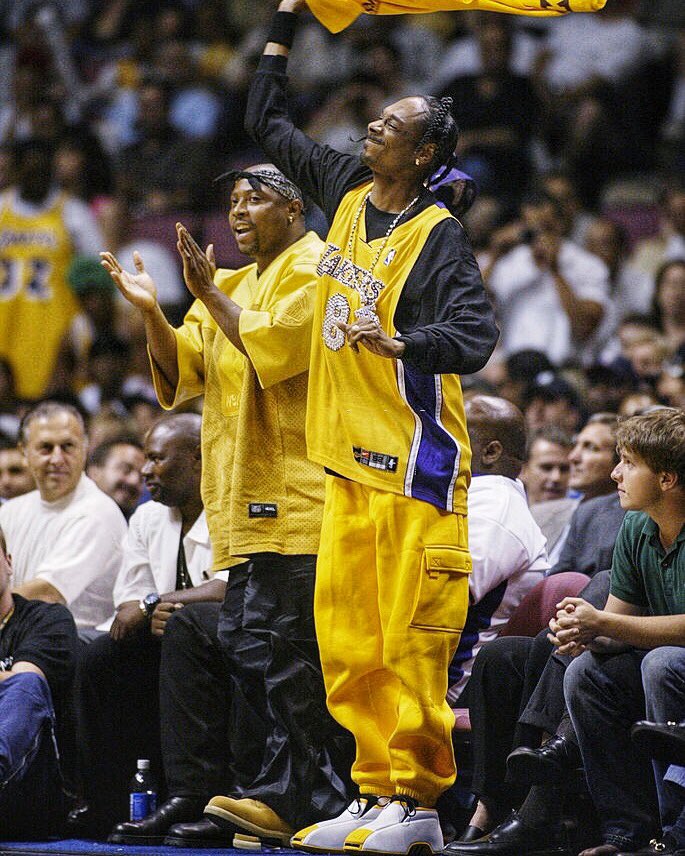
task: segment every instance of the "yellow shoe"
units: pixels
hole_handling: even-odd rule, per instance
[[[237,832],[246,831],[268,842],[276,842],[282,846],[288,846],[294,830],[286,823],[267,805],[261,801],[250,799],[237,799],[225,796],[214,796],[204,809],[204,814],[225,830]]]

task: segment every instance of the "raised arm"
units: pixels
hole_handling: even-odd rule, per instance
[[[125,271],[111,252],[100,253],[103,266],[109,273],[121,294],[141,313],[144,323],[147,340],[151,356],[158,369],[160,376],[168,387],[167,393],[172,397],[178,385],[179,379],[177,356],[177,344],[173,329],[166,319],[158,303],[155,283],[145,269],[143,261],[138,252],[134,253],[135,274]]]
[[[311,198],[319,205],[330,220],[346,190],[368,179],[371,173],[358,159],[318,143],[296,128],[288,111],[287,96],[287,60],[295,31],[298,11],[306,6],[301,0],[282,0],[273,20],[269,37],[249,94],[245,117],[245,128],[272,161]]]

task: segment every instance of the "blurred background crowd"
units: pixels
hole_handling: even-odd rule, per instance
[[[310,15],[296,42],[291,84],[297,120],[316,139],[351,152],[383,104],[413,91],[452,96],[460,128],[459,166],[478,183],[479,196],[464,220],[496,308],[502,334],[498,349],[483,373],[465,379],[465,386],[520,402],[532,431],[555,423],[573,434],[596,411],[636,412],[654,403],[685,405],[685,4],[680,0],[609,0],[601,14],[550,19],[462,12],[363,19],[333,38]],[[129,269],[138,249],[160,290],[160,301],[172,322],[180,322],[189,303],[175,247],[175,222],[183,221],[200,243],[214,242],[220,266],[244,265],[229,232],[222,184],[212,179],[227,169],[262,160],[243,130],[244,103],[274,5],[244,0],[16,0],[0,9],[0,430],[12,438],[26,402],[48,395],[73,401],[89,415],[92,446],[124,433],[141,436],[159,413],[150,380],[143,331],[115,292],[96,255],[111,249]],[[320,212],[309,208],[309,225],[324,234],[326,225]]]

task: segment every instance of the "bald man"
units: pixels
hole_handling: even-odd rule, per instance
[[[505,399],[478,394],[466,403],[467,426],[472,452],[472,479],[468,494],[469,544],[473,561],[473,571],[470,578],[467,620],[450,669],[448,700],[452,705],[468,706],[467,684],[474,658],[481,646],[494,638],[525,595],[549,570],[544,537],[529,511],[524,488],[519,478],[525,457],[526,433],[523,415],[517,407]]]
[[[201,467],[201,416],[192,413],[168,416],[157,422],[145,437],[143,475],[153,500],[139,507],[132,516],[124,544],[121,569],[114,588],[115,615],[109,632],[82,649],[77,670],[76,696],[79,715],[79,748],[83,759],[82,768],[84,795],[91,811],[76,817],[76,831],[103,834],[127,814],[128,784],[138,757],[151,758],[159,776],[161,765],[158,704],[160,665],[160,641],[171,630],[185,641],[187,627],[199,638],[215,637],[220,606],[225,594],[227,572],[213,573],[213,552],[200,493]],[[197,734],[187,733],[184,738],[192,746]]]

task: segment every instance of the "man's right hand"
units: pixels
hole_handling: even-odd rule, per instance
[[[134,634],[141,628],[147,624],[147,618],[141,609],[137,601],[131,601],[121,605],[118,610],[110,628],[110,634],[113,639],[117,640],[121,640]]]
[[[114,255],[108,251],[100,253],[102,260],[101,264],[107,270],[121,294],[134,306],[143,312],[153,311],[157,306],[157,290],[154,282],[150,275],[146,272],[142,258],[136,251],[133,255],[136,271],[135,275],[123,269]]]

